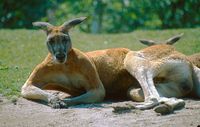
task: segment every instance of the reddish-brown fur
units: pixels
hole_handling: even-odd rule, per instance
[[[115,98],[127,98],[127,92],[130,87],[139,87],[137,80],[129,74],[126,70],[124,66],[124,62],[123,62],[126,55],[130,50],[125,48],[115,48],[113,49],[108,49],[95,51],[89,52],[86,53],[95,64],[96,67],[100,78],[105,88],[106,92],[106,97]]]
[[[169,39],[162,42],[157,42],[153,40],[146,40],[148,39],[141,40],[139,41],[143,44],[149,46],[163,44],[172,45],[176,43],[179,39],[182,39],[180,38],[184,35],[182,34],[184,33],[180,34],[170,38]],[[186,57],[193,63],[193,64],[199,68],[200,68],[200,54],[199,53],[195,53],[197,54],[193,54]]]

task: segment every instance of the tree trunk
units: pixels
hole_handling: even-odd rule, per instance
[[[91,29],[91,33],[100,33],[101,32],[102,24],[103,13],[104,7],[102,0],[94,0],[93,3],[94,11],[92,19]]]

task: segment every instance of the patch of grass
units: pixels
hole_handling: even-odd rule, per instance
[[[8,96],[19,95],[21,86],[22,86],[35,66],[42,61],[45,57],[47,53],[47,49],[45,43],[45,38],[46,40],[45,34],[41,31],[29,30],[25,30],[21,29],[19,30],[0,30],[0,94]],[[139,43],[138,39],[151,39],[159,41],[167,39],[172,36],[180,33],[184,33],[183,38],[178,42],[175,45],[178,51],[182,52],[188,55],[191,54],[196,53],[200,51],[200,28],[190,29],[166,30],[146,31],[143,30],[137,31],[131,33],[117,34],[104,34],[96,35],[81,33],[72,29],[71,36],[73,46],[83,51],[88,51],[108,48],[123,47],[129,48],[133,50],[138,50],[145,47],[145,46]]]

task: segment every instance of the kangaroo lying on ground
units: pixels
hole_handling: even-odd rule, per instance
[[[145,45],[150,46],[162,44],[174,45],[172,44],[176,43],[183,35],[183,33],[180,34],[169,39],[160,43],[161,42],[157,42],[153,40],[149,40],[145,39],[140,40],[141,43]],[[188,56],[187,57],[190,61],[191,62],[196,66],[199,68],[200,68],[200,53],[196,53]]]
[[[110,98],[116,98],[127,97],[127,95],[134,101],[145,101],[136,106],[136,108],[143,109],[147,109],[155,107],[156,112],[164,113],[175,109],[178,107],[183,107],[185,103],[182,99],[170,98],[171,97],[182,97],[191,96],[200,97],[200,72],[198,68],[194,66],[187,60],[186,56],[178,52],[171,46],[163,44],[149,47],[135,52],[125,48],[119,48],[100,50],[84,53],[77,49],[73,48],[68,31],[74,26],[82,22],[86,18],[79,18],[66,22],[60,26],[54,26],[45,22],[35,22],[34,25],[43,29],[47,34],[47,39],[46,43],[49,51],[49,53],[42,63],[38,64],[22,87],[21,93],[24,98],[42,100],[47,102],[51,106],[55,108],[65,107],[85,103],[90,103],[101,102],[105,97]],[[71,95],[73,97],[62,100],[57,97],[57,96],[44,90],[56,90],[65,92]]]

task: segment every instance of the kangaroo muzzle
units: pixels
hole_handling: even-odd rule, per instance
[[[57,53],[55,56],[57,61],[61,63],[65,62],[66,61],[66,57],[65,53]]]

